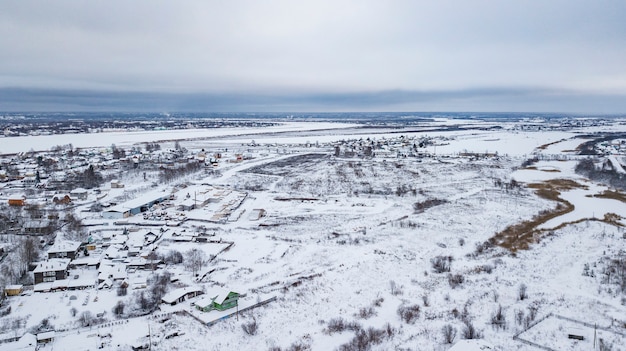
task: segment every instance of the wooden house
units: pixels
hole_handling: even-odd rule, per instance
[[[33,272],[34,276],[34,283],[37,284],[47,282],[53,282],[57,280],[62,280],[67,278],[69,274],[68,270],[70,259],[50,259],[39,263]]]
[[[9,197],[8,201],[8,205],[11,206],[24,206],[26,203],[25,197],[22,195],[18,196],[13,196]]]
[[[237,306],[240,294],[229,290],[220,289],[216,289],[206,293],[206,297],[200,300],[195,303],[196,308],[204,312],[208,312],[214,310],[223,311]]]
[[[49,249],[47,253],[49,259],[62,258],[68,258],[74,260],[77,256],[80,249],[81,242],[71,241],[64,241],[55,244]]]
[[[76,198],[80,200],[86,200],[88,197],[88,190],[82,188],[78,188],[71,191],[70,194],[71,197]]]
[[[31,234],[46,234],[51,232],[52,230],[50,221],[45,219],[39,220],[31,220],[25,221],[23,225],[23,229],[24,233]]]
[[[23,285],[9,285],[5,287],[5,294],[8,296],[15,296],[20,295],[23,291]]]

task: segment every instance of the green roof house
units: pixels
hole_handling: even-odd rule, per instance
[[[214,310],[223,311],[234,307],[238,305],[238,299],[240,294],[229,290],[220,289],[216,289],[206,293],[205,297],[195,303],[196,308],[204,312],[208,312]]]

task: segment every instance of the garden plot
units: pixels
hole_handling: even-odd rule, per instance
[[[596,325],[570,318],[552,314],[516,337],[525,342],[529,342],[551,350],[567,351],[600,350],[623,350],[622,346],[626,345],[626,335],[621,334],[603,326]]]

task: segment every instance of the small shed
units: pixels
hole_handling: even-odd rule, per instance
[[[5,287],[5,294],[8,296],[15,296],[20,295],[23,291],[23,285],[9,285]]]
[[[36,335],[37,343],[48,343],[54,340],[55,334],[55,332],[53,331],[50,331],[46,332],[40,333]]]

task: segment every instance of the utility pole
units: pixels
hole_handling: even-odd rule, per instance
[[[593,348],[595,351],[596,347],[596,343],[597,331],[597,324],[594,324],[594,341]]]

